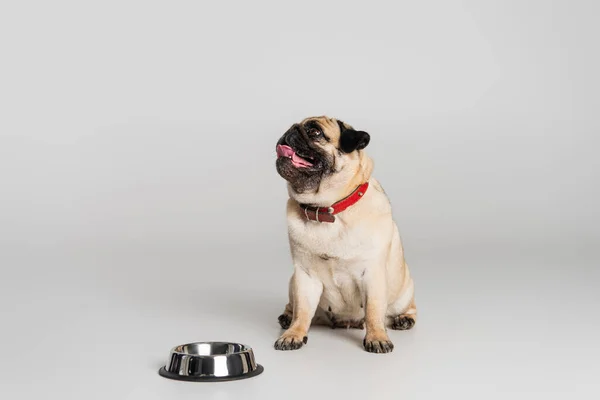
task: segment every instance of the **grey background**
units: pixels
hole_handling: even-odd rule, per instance
[[[428,1],[348,2],[39,1],[2,3],[0,7],[0,318],[0,393],[3,398],[119,399],[414,398],[598,398],[598,305],[599,173],[598,158],[599,110],[598,1]],[[335,116],[372,134],[368,151],[375,160],[375,174],[390,196],[416,283],[419,322],[411,332],[390,332],[397,349],[390,355],[367,354],[360,346],[364,332],[314,329],[301,352],[275,352],[271,346],[280,333],[276,320],[285,303],[290,268],[284,215],[286,188],[274,169],[276,139],[294,122],[308,115]],[[208,385],[167,381],[156,374],[173,345],[195,340],[234,340],[252,345],[266,372],[252,380]]]

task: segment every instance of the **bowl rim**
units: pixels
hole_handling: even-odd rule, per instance
[[[175,354],[188,356],[195,357],[225,357],[234,355],[239,354],[249,353],[253,353],[253,349],[249,346],[242,343],[237,342],[221,341],[200,341],[198,342],[191,342],[182,344],[175,346],[171,349],[171,354]],[[235,345],[240,346],[243,350],[238,351],[226,354],[196,354],[187,352],[180,350],[176,350],[192,345],[198,345],[200,344],[208,344],[212,345],[216,344],[229,345]]]

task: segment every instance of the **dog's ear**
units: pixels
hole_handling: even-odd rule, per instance
[[[370,139],[370,135],[366,132],[362,131],[357,131],[353,129],[347,128],[342,121],[337,121],[340,129],[340,149],[346,153],[350,153],[357,150],[361,150],[365,148],[369,143]]]

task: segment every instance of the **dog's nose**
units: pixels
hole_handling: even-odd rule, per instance
[[[286,144],[296,149],[300,148],[305,147],[304,140],[304,139],[301,133],[298,129],[294,129],[296,130],[290,131],[288,135],[286,135]]]
[[[289,145],[290,137],[291,135],[292,137],[296,128],[294,127],[296,126],[292,126],[282,135],[278,144],[282,144]]]
[[[284,133],[280,139],[277,144],[280,145],[286,145],[298,150],[307,149],[306,138],[306,134],[302,132],[301,126],[298,124],[294,124]]]
[[[280,138],[277,143],[277,145],[289,145],[289,141],[288,139],[289,135],[289,131],[285,132]]]

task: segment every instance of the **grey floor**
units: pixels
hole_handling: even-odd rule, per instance
[[[296,352],[276,352],[271,346],[280,332],[276,319],[286,299],[285,284],[290,270],[286,250],[276,238],[268,250],[249,243],[216,244],[166,248],[157,245],[143,250],[136,246],[105,251],[71,248],[60,254],[23,253],[10,261],[9,283],[3,279],[2,302],[3,328],[1,348],[4,362],[0,364],[3,392],[29,399],[40,397],[106,399],[167,399],[302,398],[320,396],[327,398],[436,398],[454,396],[462,398],[594,398],[600,391],[598,372],[598,262],[557,258],[553,261],[528,256],[514,257],[499,253],[491,257],[456,255],[445,258],[423,252],[410,257],[418,289],[419,322],[412,331],[390,333],[396,347],[392,354],[377,355],[364,352],[360,345],[364,331],[312,329],[307,346]],[[224,383],[181,383],[160,378],[156,371],[165,362],[170,348],[176,344],[204,340],[227,340],[247,343],[255,349],[257,360],[266,368],[263,374],[250,380]]]
[[[99,2],[4,2],[0,8],[0,399],[339,399],[599,399],[600,395],[600,255],[600,166],[598,162],[600,91],[598,2],[564,1],[350,1],[155,2],[111,0]],[[284,212],[287,191],[274,169],[276,140],[291,124],[309,115],[334,116],[372,135],[367,151],[375,161],[375,173],[390,197],[415,281],[419,321],[410,332],[390,332],[396,350],[388,355],[368,354],[361,347],[363,331],[312,329],[307,346],[296,352],[277,352],[271,347],[280,333],[277,318],[285,304],[290,268]],[[206,340],[240,341],[252,345],[265,373],[251,380],[207,385],[168,381],[157,374],[173,345]]]

